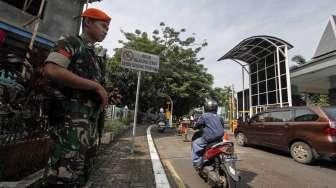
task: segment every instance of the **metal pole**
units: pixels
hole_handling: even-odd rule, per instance
[[[86,5],[85,11],[87,9],[88,9],[89,0],[87,0]]]
[[[249,79],[249,111],[250,111],[249,116],[251,119],[253,111],[252,106],[252,96],[251,81],[251,68],[249,72],[248,71]]]
[[[234,95],[234,86],[232,83],[232,115],[233,119],[235,118],[235,114],[234,107],[235,109]]]
[[[171,104],[171,109],[170,119],[169,122],[170,120],[169,124],[170,122],[170,126],[172,129],[172,124],[173,110],[173,102],[170,96],[169,97]]]
[[[305,101],[306,102],[306,106],[309,106],[310,104],[309,97],[308,93],[304,93]]]
[[[234,59],[232,59],[232,60],[242,66],[245,70],[245,71],[249,73],[249,69],[248,71],[243,64],[238,61]]]
[[[39,10],[37,17],[38,17],[37,23],[35,25],[32,36],[29,47],[30,51],[31,50],[33,49],[33,45],[37,34],[37,31],[39,27],[40,21],[42,19],[40,19],[42,12],[45,2],[45,0],[42,0]]]
[[[292,107],[292,94],[291,87],[290,74],[288,62],[288,47],[289,46],[285,45],[285,59],[286,73],[287,89],[288,99],[289,107]]]
[[[245,80],[244,75],[244,68],[242,65],[242,81],[243,93],[242,91],[243,96],[242,99],[243,99],[242,103],[243,109],[243,121],[245,121],[245,93],[244,80],[245,82],[244,78]]]
[[[276,51],[277,55],[277,64],[278,76],[278,80],[279,86],[278,84],[279,88],[280,105],[281,109],[283,107],[282,94],[281,78],[280,65],[280,57],[279,50],[280,50],[278,46],[277,48],[277,53]]]
[[[237,95],[237,99],[235,105],[236,103],[236,119],[238,119],[239,115],[239,111],[238,106],[239,106],[238,93]],[[233,93],[234,95],[236,94],[234,93]],[[235,102],[234,100],[233,102]]]
[[[140,88],[140,87],[141,71],[138,71],[137,89],[136,96],[136,102],[135,106],[134,119],[133,127],[132,142],[132,147],[131,152],[133,155],[134,151],[134,145],[136,130],[137,117],[138,109],[139,94]]]

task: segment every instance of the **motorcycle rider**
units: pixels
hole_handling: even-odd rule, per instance
[[[159,122],[165,122],[165,118],[164,109],[162,108],[160,108],[159,117]]]
[[[204,105],[204,109],[205,113],[200,116],[197,121],[194,125],[194,129],[199,129],[203,128],[201,136],[193,141],[192,146],[192,157],[193,165],[197,171],[199,171],[201,167],[203,162],[203,158],[202,157],[204,148],[210,143],[219,140],[223,137],[224,133],[224,122],[222,118],[217,115],[218,105],[217,101],[211,100],[207,100]]]

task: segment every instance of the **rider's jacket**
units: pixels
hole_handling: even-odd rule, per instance
[[[207,142],[212,142],[221,138],[224,134],[224,123],[223,119],[216,114],[212,113],[204,113],[203,115],[199,117],[198,121],[197,121],[195,126],[199,128],[202,127],[203,127],[203,131],[202,136]]]

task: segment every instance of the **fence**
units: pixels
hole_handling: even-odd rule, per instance
[[[127,119],[129,121],[133,121],[134,113],[134,111],[124,107],[125,108],[121,108],[114,105],[109,105],[105,113],[105,119],[108,120],[114,120],[119,119],[119,120],[123,119]],[[151,123],[155,122],[156,119],[158,119],[158,114],[150,113],[147,112],[147,113],[138,112],[138,122],[141,123]]]

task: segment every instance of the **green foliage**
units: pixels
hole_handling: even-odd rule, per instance
[[[229,104],[230,98],[232,94],[232,91],[230,86],[225,86],[222,88],[217,88],[219,87],[214,88],[211,92],[210,97],[218,102],[219,106],[224,106],[226,110],[227,109],[229,108]]]
[[[329,99],[327,95],[315,94],[308,94],[309,102],[310,100],[310,105],[319,106],[329,106]]]
[[[113,135],[116,135],[120,133],[124,127],[125,125],[121,120],[117,119],[115,120],[109,120],[105,121],[104,129],[103,132],[112,132]]]
[[[300,55],[296,55],[292,57],[292,61],[297,63],[298,65],[302,65],[307,63],[306,59],[302,56]]]
[[[163,96],[169,95],[174,102],[174,114],[180,116],[187,113],[190,109],[201,105],[206,97],[210,94],[213,81],[213,76],[207,72],[207,70],[200,62],[205,59],[197,55],[207,44],[206,40],[200,42],[194,37],[186,36],[186,29],[175,29],[166,25],[165,23],[161,22],[159,28],[154,30],[150,37],[148,32],[143,32],[137,29],[134,33],[121,31],[125,35],[125,40],[119,40],[123,47],[137,50],[153,54],[159,55],[160,59],[160,69],[158,74],[152,73],[143,73],[141,85],[140,106],[140,111],[157,111],[162,104],[168,99]],[[132,107],[134,104],[136,88],[136,72],[128,70],[122,69],[119,66],[121,59],[120,49],[115,49],[115,53],[113,57],[108,59],[108,75],[110,80],[115,86],[123,88],[125,96],[129,107]]]
[[[125,125],[129,125],[130,123],[130,119],[126,117],[122,117],[124,118],[121,118],[121,122]]]

